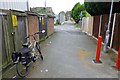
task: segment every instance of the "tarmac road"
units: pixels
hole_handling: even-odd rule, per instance
[[[97,64],[93,63],[93,59],[95,58],[96,46],[97,45],[96,40],[82,32],[80,29],[75,28],[74,24],[73,23],[68,21],[64,25],[56,26],[55,27],[55,33],[51,36],[44,42],[42,42],[42,51],[44,55],[44,60],[42,61],[37,61],[33,66],[27,78],[117,78],[118,76],[118,72],[110,66],[116,65],[111,61],[107,55],[102,52],[101,58],[102,62],[102,64]]]

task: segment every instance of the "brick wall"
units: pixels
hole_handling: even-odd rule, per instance
[[[32,34],[39,31],[39,26],[38,17],[34,15],[28,15],[28,34]],[[37,42],[39,39],[39,35],[36,35]],[[33,41],[33,38],[30,38],[30,41]]]
[[[48,27],[47,30],[48,31],[47,36],[51,36],[49,35],[53,34],[54,30],[54,18],[50,18],[49,16],[47,24]]]

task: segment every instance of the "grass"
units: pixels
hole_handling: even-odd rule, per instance
[[[58,20],[57,21],[54,25],[57,26],[57,25],[61,25]]]
[[[115,62],[116,62],[117,56],[117,55],[112,49],[108,49],[108,52],[107,53],[111,60]],[[103,50],[103,46],[104,47],[102,44],[101,50]]]
[[[57,26],[61,24],[59,24],[54,24],[54,26]]]
[[[42,42],[46,40],[47,38],[47,36],[43,37],[40,39],[40,42]]]
[[[75,24],[75,28],[81,28],[80,24]]]
[[[110,57],[112,61],[116,62],[117,56],[117,54],[111,50],[108,50],[108,56]]]

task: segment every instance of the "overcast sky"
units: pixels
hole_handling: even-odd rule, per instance
[[[84,0],[46,0],[46,6],[48,7],[52,7],[53,10],[55,14],[57,14],[61,11],[66,11],[71,10],[74,5],[78,2],[80,2],[82,5],[84,2]],[[44,4],[45,0],[29,0],[29,6],[32,7],[44,7],[45,3]]]

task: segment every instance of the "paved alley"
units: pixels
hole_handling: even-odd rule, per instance
[[[102,64],[96,64],[92,62],[95,57],[96,47],[97,43],[96,40],[89,36],[84,33],[77,28],[75,28],[74,23],[67,21],[64,25],[56,26],[55,27],[55,33],[49,37],[46,41],[42,42],[41,47],[42,45],[42,51],[44,56],[44,60],[42,61],[38,61],[33,65],[29,74],[27,77],[28,78],[117,78],[118,76],[118,72],[114,69],[111,67],[115,65],[114,62],[111,61],[107,55],[102,52],[101,61],[102,59]]]

